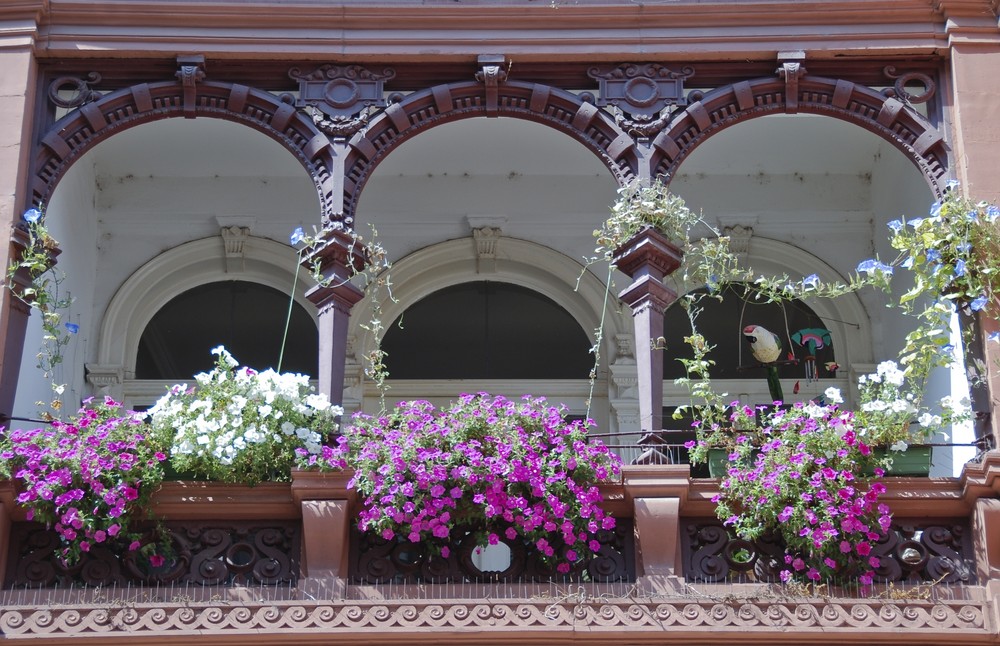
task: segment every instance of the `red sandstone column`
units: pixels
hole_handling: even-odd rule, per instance
[[[303,261],[310,269],[317,260],[323,277],[323,283],[310,290],[305,296],[319,309],[319,392],[327,395],[330,401],[337,405],[342,404],[348,327],[351,308],[363,297],[363,292],[350,282],[351,275],[364,266],[365,259],[361,245],[349,234],[341,230],[332,230],[327,233],[320,245]]]
[[[38,73],[32,50],[33,41],[37,28],[36,19],[44,3],[39,0],[34,3],[26,1],[8,9],[3,17],[9,21],[10,29],[5,32],[0,49],[0,223],[1,239],[6,240],[20,219],[22,212],[27,208],[25,187],[29,166],[36,86]],[[28,314],[27,307],[3,287],[0,291],[0,413],[11,414],[14,400]],[[5,271],[16,251],[14,244],[0,243],[0,269]]]
[[[678,296],[661,281],[680,266],[683,253],[663,235],[651,227],[639,232],[613,253],[613,261],[617,268],[632,278],[634,282],[618,295],[632,309],[635,333],[635,354],[637,366],[641,431],[648,433],[662,430],[663,379],[663,350],[654,348],[654,342],[663,335],[663,318],[665,310]]]
[[[1000,85],[993,80],[1000,65],[1000,26],[995,15],[982,11],[980,6],[949,5],[944,6],[950,47],[951,74],[949,87],[944,88],[944,104],[951,107],[950,116],[954,143],[952,165],[963,192],[974,199],[1000,204],[1000,176],[996,173],[1000,165]],[[988,374],[989,396],[984,408],[990,408],[994,446],[1000,446],[1000,344],[986,341],[983,345]],[[980,331],[984,336],[999,329],[998,321],[981,317]]]

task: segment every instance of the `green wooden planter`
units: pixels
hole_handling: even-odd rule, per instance
[[[872,456],[879,461],[887,455],[891,457],[893,463],[886,470],[886,476],[911,476],[928,477],[930,472],[932,455],[932,446],[914,445],[909,447],[904,451],[890,451],[885,448],[877,448],[872,450]],[[866,474],[871,475],[874,471],[874,465],[866,469]]]

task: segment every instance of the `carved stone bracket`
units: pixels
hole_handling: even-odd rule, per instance
[[[74,77],[61,77],[54,80],[50,85],[48,91],[48,99],[58,107],[70,109],[79,107],[87,103],[97,100],[103,96],[100,92],[93,90],[91,86],[101,82],[102,76],[96,72],[91,72],[87,75],[86,80]],[[73,92],[69,97],[63,97],[63,92]]]
[[[506,63],[504,55],[486,54],[477,57],[481,70],[475,74],[475,79],[486,86],[486,116],[490,118],[497,118],[499,111],[499,85],[507,80],[507,71],[504,67]]]
[[[498,244],[503,234],[502,227],[506,222],[506,218],[502,216],[467,216],[467,220],[472,232],[476,249],[477,273],[494,273],[496,269],[496,263]]]
[[[124,367],[120,365],[86,364],[86,376],[87,380],[97,391],[99,395],[111,397],[120,400],[121,396],[122,386],[124,379]]]
[[[936,85],[933,79],[927,74],[916,72],[897,72],[896,67],[890,65],[882,69],[886,77],[894,81],[893,87],[882,90],[884,95],[891,98],[896,98],[909,105],[928,102],[936,94]],[[906,85],[915,82],[923,85],[923,91],[918,94],[913,94],[906,89]]]
[[[801,51],[779,52],[777,59],[779,66],[776,72],[780,78],[785,81],[785,95],[786,113],[793,114],[798,112],[799,86],[799,80],[804,77],[807,71],[803,64],[805,57],[805,53]]]
[[[195,118],[197,89],[197,84],[206,77],[205,68],[205,57],[201,55],[177,56],[178,70],[175,75],[181,83],[183,88],[183,113],[185,118]]]
[[[664,109],[673,106],[687,106],[687,100],[684,93],[684,80],[694,75],[693,67],[685,67],[679,72],[655,63],[642,64],[624,63],[609,69],[594,67],[588,70],[588,75],[599,82],[599,94],[596,104],[601,107],[613,105],[631,118],[620,119],[620,125],[627,130],[647,137],[662,128],[669,116],[660,114]]]
[[[224,243],[226,262],[226,273],[232,273],[242,272],[245,267],[245,245],[246,241],[249,237],[249,227],[229,226],[220,229],[220,234]]]
[[[747,266],[748,262],[749,248],[750,243],[753,233],[753,228],[745,225],[731,225],[723,228],[723,234],[729,237],[730,245],[730,249],[738,258],[741,266]]]
[[[339,137],[347,137],[357,132],[367,123],[370,108],[384,108],[386,104],[383,88],[385,82],[395,77],[395,71],[388,67],[378,74],[358,65],[340,66],[326,64],[310,72],[303,72],[298,68],[291,68],[288,73],[289,77],[299,82],[299,95],[296,101],[296,107],[303,108],[309,112],[318,128],[327,134]]]

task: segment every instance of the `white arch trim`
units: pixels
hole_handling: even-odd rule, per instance
[[[141,267],[124,282],[111,300],[103,317],[98,345],[98,364],[102,366],[121,366],[126,379],[133,378],[140,337],[152,317],[173,298],[195,287],[214,282],[237,280],[258,283],[287,293],[294,280],[298,255],[291,247],[265,238],[249,236],[244,244],[244,267],[242,271],[227,274],[224,241],[218,236],[185,243],[162,253]],[[295,301],[305,308],[315,322],[317,309],[302,296],[313,283],[308,271],[300,271],[295,284]]]
[[[487,280],[515,284],[543,294],[565,309],[583,329],[592,344],[595,339],[595,332],[600,323],[605,300],[605,284],[582,264],[551,248],[521,239],[501,237],[497,244],[495,270],[480,273],[477,268],[476,241],[471,237],[446,241],[423,248],[394,263],[391,270],[394,301],[383,302],[383,321],[387,327],[409,307],[432,293],[451,286],[472,281]],[[355,307],[351,317],[350,335],[363,342],[365,348],[370,349],[375,341],[360,327],[372,319],[371,301],[366,299]],[[619,318],[610,312],[605,321],[602,355],[606,357],[616,334],[621,332]],[[617,299],[611,294],[607,302],[609,308],[616,309]]]

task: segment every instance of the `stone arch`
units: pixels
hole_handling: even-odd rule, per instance
[[[436,86],[408,95],[399,102],[391,104],[373,120],[366,129],[351,139],[345,162],[344,195],[344,223],[352,227],[360,194],[375,168],[398,145],[426,129],[448,122],[473,117],[501,116],[528,120],[552,127],[573,137],[600,158],[621,186],[636,176],[637,158],[634,140],[616,124],[609,114],[592,103],[587,96],[581,96],[546,85],[522,82],[499,83],[495,99],[490,99],[490,91],[480,82],[461,82]]]
[[[793,83],[779,77],[754,79],[720,87],[691,102],[686,109],[675,115],[653,141],[651,165],[654,176],[672,177],[684,159],[699,145],[718,131],[753,118],[774,114],[808,113],[829,116],[856,124],[890,142],[918,167],[936,196],[943,194],[948,174],[948,148],[943,134],[920,115],[896,98],[888,97],[873,89],[846,80],[804,75]]]
[[[328,137],[319,131],[309,117],[296,109],[292,95],[279,96],[244,85],[220,82],[202,82],[197,85],[193,100],[185,102],[185,87],[178,81],[136,84],[104,95],[71,112],[57,122],[41,137],[35,152],[30,190],[33,204],[47,204],[56,186],[70,166],[96,144],[125,129],[160,119],[196,116],[225,119],[252,127],[280,143],[298,160],[310,175],[317,189],[324,221],[332,218],[339,209],[339,196],[334,201],[335,171],[334,153]]]
[[[185,243],[163,252],[138,269],[120,286],[103,313],[97,345],[97,361],[87,365],[88,379],[94,387],[107,389],[102,393],[122,397],[121,385],[123,380],[133,380],[140,337],[149,322],[159,310],[177,296],[197,286],[234,279],[261,284],[285,292],[294,284],[295,301],[316,321],[316,310],[303,295],[313,282],[302,273],[296,274],[297,254],[288,246],[262,237],[248,236],[244,248],[244,268],[237,273],[227,272],[224,240],[220,237],[205,238]]]

